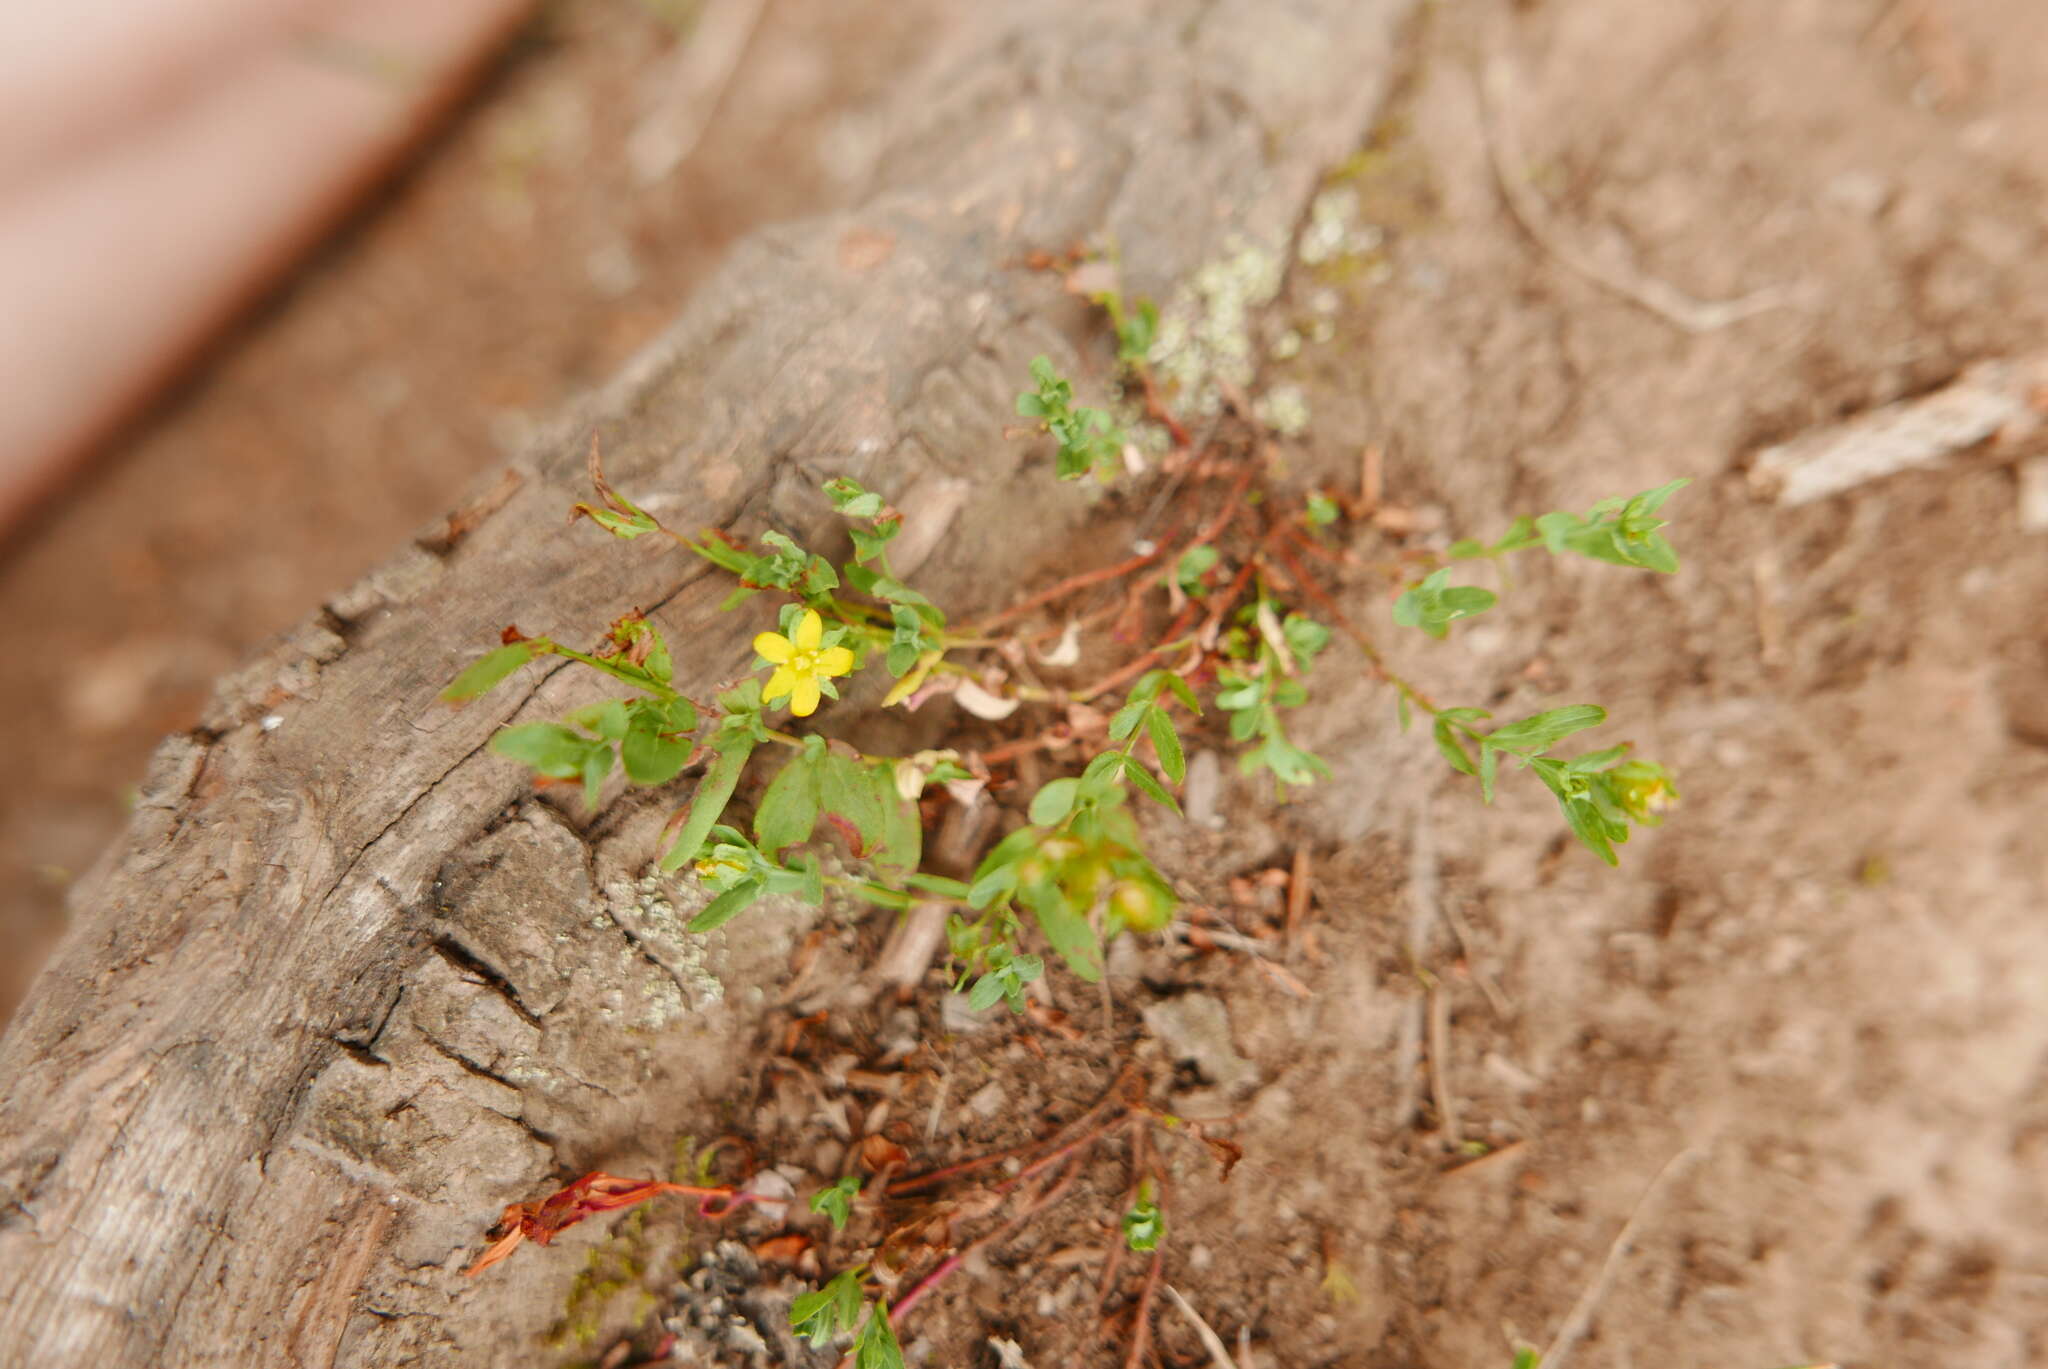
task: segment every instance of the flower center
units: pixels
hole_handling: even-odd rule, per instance
[[[792,653],[787,667],[795,674],[804,675],[817,673],[817,662],[818,652],[810,650],[797,650]]]

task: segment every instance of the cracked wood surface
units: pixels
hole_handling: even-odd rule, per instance
[[[481,496],[222,684],[203,728],[163,744],[127,832],[73,897],[74,925],[0,1047],[0,1364],[526,1364],[561,1309],[577,1260],[516,1259],[473,1284],[458,1274],[498,1209],[581,1167],[662,1167],[676,1135],[715,1130],[708,1105],[734,1082],[803,915],[757,915],[710,939],[682,936],[695,894],[643,872],[673,793],[612,795],[594,821],[531,795],[521,774],[483,749],[502,722],[555,716],[594,688],[568,671],[535,669],[463,712],[441,709],[433,695],[504,626],[590,636],[628,604],[646,607],[674,643],[679,681],[694,693],[743,666],[752,620],[714,612],[725,587],[668,548],[610,542],[561,520],[580,490],[585,434],[602,429],[611,477],[675,524],[777,525],[823,543],[833,523],[816,481],[842,472],[980,531],[938,543],[920,579],[964,608],[1001,602],[1016,571],[1086,510],[1079,491],[1052,487],[1043,445],[1000,440],[1029,357],[1047,351],[1072,372],[1086,312],[1049,278],[1016,269],[1029,249],[1114,240],[1131,289],[1161,297],[1235,237],[1283,248],[1321,169],[1350,149],[1370,123],[1406,0],[1168,0],[1117,7],[1058,1],[967,10],[898,93],[879,182],[859,212],[758,234],[690,304],[670,333]]]

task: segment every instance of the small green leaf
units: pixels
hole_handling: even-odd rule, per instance
[[[1206,543],[1189,548],[1181,557],[1175,568],[1175,582],[1185,593],[1198,596],[1206,591],[1201,578],[1218,563],[1220,556],[1216,548]]]
[[[1165,685],[1167,690],[1186,706],[1194,716],[1202,716],[1203,712],[1195,693],[1184,677],[1174,672],[1165,672]]]
[[[1177,801],[1143,765],[1134,763],[1125,767],[1124,774],[1138,789],[1176,814],[1181,816],[1181,809]]]
[[[1121,1227],[1127,1247],[1134,1252],[1150,1252],[1157,1248],[1164,1233],[1163,1215],[1154,1201],[1142,1197],[1122,1216]]]
[[[594,743],[586,753],[581,768],[585,805],[586,809],[594,811],[597,807],[602,783],[611,770],[615,757],[610,744]]]
[[[1080,782],[1071,777],[1063,777],[1049,782],[1040,788],[1032,800],[1029,809],[1030,820],[1035,824],[1046,826],[1056,825],[1072,811]]]
[[[537,639],[502,646],[486,654],[467,668],[438,696],[440,701],[458,705],[490,692],[550,644]]]
[[[723,925],[758,899],[764,891],[760,880],[747,879],[718,895],[687,926],[687,931],[697,934],[707,933]]]
[[[1487,745],[1525,755],[1539,753],[1565,737],[1603,723],[1607,715],[1603,708],[1591,705],[1577,705],[1547,711],[1494,730],[1485,739]]]
[[[771,857],[778,857],[785,848],[808,840],[815,825],[819,809],[817,761],[822,752],[807,749],[796,755],[780,770],[764,792],[756,810],[754,829],[756,840]]]
[[[978,979],[968,994],[968,1006],[971,1011],[978,1013],[989,1009],[1006,996],[1006,987],[1001,976],[989,972]]]
[[[1171,721],[1163,709],[1152,705],[1146,716],[1147,728],[1162,770],[1172,783],[1179,784],[1185,779],[1186,763],[1183,748]]]
[[[1147,700],[1133,697],[1113,715],[1108,726],[1108,740],[1121,743],[1133,734],[1150,706]]]
[[[877,1300],[855,1344],[856,1369],[906,1369],[903,1353],[889,1320],[886,1300]]]
[[[722,814],[736,787],[756,743],[751,735],[735,730],[720,733],[712,745],[716,756],[699,784],[684,826],[659,862],[659,869],[665,873],[673,872],[686,862],[696,857],[705,837]]]
[[[791,1302],[790,1324],[798,1334],[807,1338],[813,1348],[822,1348],[842,1334],[851,1333],[858,1325],[862,1304],[862,1275],[867,1265],[860,1264],[843,1271],[832,1279],[824,1288],[798,1296]]]
[[[627,703],[625,699],[610,699],[574,710],[566,716],[570,722],[611,742],[623,740],[630,725]]]
[[[596,743],[568,727],[554,723],[531,723],[505,728],[495,734],[490,741],[490,749],[498,754],[527,765],[542,775],[556,779],[573,779],[582,776],[586,756]]]
[[[812,1195],[808,1203],[809,1211],[829,1217],[835,1230],[843,1230],[850,1217],[852,1200],[860,1193],[861,1183],[857,1175],[845,1175],[832,1185],[820,1189]]]
[[[1434,724],[1433,731],[1436,744],[1446,760],[1454,770],[1467,775],[1476,775],[1477,771],[1462,741],[1456,734],[1450,723],[1440,717]]]
[[[638,785],[660,785],[672,780],[687,764],[694,750],[694,743],[686,737],[676,741],[659,733],[660,719],[643,710],[636,717],[620,748],[621,759],[629,780]]]
[[[1326,526],[1336,521],[1340,512],[1337,502],[1325,494],[1318,492],[1310,495],[1306,502],[1306,515],[1310,524],[1316,526]]]

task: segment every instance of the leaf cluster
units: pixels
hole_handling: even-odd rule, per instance
[[[1678,555],[1660,530],[1669,524],[1655,515],[1665,502],[1690,480],[1681,478],[1635,496],[1601,501],[1582,516],[1559,511],[1516,518],[1501,538],[1490,544],[1468,538],[1453,543],[1444,554],[1450,560],[1490,559],[1539,545],[1553,555],[1573,554],[1616,565],[1668,573],[1678,570]],[[1392,614],[1396,625],[1418,628],[1441,640],[1451,622],[1486,611],[1496,604],[1499,596],[1480,587],[1449,585],[1449,568],[1435,570],[1399,595]]]
[[[906,1369],[902,1351],[889,1319],[886,1301],[876,1301],[862,1323],[865,1264],[839,1272],[824,1288],[794,1298],[790,1312],[791,1327],[814,1348],[823,1348],[860,1327],[852,1352],[856,1369]]]
[[[1565,760],[1547,754],[1551,747],[1570,735],[1605,722],[1606,710],[1594,705],[1575,705],[1546,711],[1483,733],[1474,724],[1491,716],[1486,710],[1468,707],[1440,710],[1433,725],[1435,743],[1453,769],[1479,779],[1485,801],[1492,802],[1501,758],[1505,755],[1536,774],[1556,798],[1573,834],[1608,865],[1619,863],[1614,845],[1627,842],[1630,822],[1652,827],[1661,823],[1661,810],[1677,797],[1668,770],[1652,762],[1624,760],[1630,748],[1626,743]]]
[[[1267,599],[1248,611],[1257,633],[1241,633],[1234,641],[1243,664],[1219,669],[1215,703],[1229,715],[1229,729],[1234,741],[1257,743],[1240,754],[1237,764],[1245,775],[1268,769],[1282,785],[1307,785],[1330,776],[1324,761],[1290,741],[1280,711],[1300,706],[1309,697],[1301,676],[1330,641],[1329,629],[1306,615],[1291,612],[1282,619]]]
[[[1091,473],[1104,482],[1114,477],[1127,437],[1106,410],[1075,405],[1072,384],[1057,374],[1049,358],[1042,355],[1033,359],[1030,370],[1037,388],[1022,392],[1015,403],[1018,415],[1036,420],[1058,443],[1056,468],[1059,479],[1075,479]]]

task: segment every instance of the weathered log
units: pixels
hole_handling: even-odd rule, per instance
[[[1086,312],[1049,278],[1017,269],[1029,249],[1113,239],[1130,287],[1162,298],[1236,236],[1282,249],[1320,171],[1363,134],[1382,86],[1404,0],[1167,0],[1130,6],[1046,0],[970,7],[893,103],[880,185],[858,213],[757,235],[689,306],[674,329],[471,509],[437,528],[222,686],[203,727],[162,746],[130,828],[74,897],[74,927],[0,1047],[0,1362],[69,1365],[524,1363],[559,1310],[574,1261],[520,1258],[471,1283],[458,1274],[498,1208],[581,1166],[652,1164],[675,1135],[714,1130],[704,1106],[739,1076],[765,985],[784,967],[798,920],[763,914],[703,941],[683,937],[687,884],[643,877],[672,794],[615,795],[595,821],[540,795],[483,745],[508,718],[551,717],[592,690],[576,673],[537,669],[459,713],[433,696],[502,627],[590,635],[626,605],[647,608],[677,647],[678,677],[695,691],[743,668],[751,619],[714,612],[725,586],[654,539],[623,545],[562,521],[582,489],[584,438],[601,428],[614,481],[678,524],[776,524],[814,541],[833,535],[817,480],[843,472],[973,532],[940,542],[920,578],[965,607],[1001,602],[1021,566],[1086,509],[1083,492],[1052,485],[1043,448],[1000,439],[1029,357],[1047,351],[1072,371]]]

